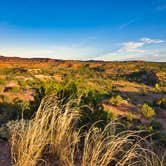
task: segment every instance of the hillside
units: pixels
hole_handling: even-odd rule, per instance
[[[110,62],[100,61],[88,61],[58,60],[43,58],[34,58],[2,57],[1,55],[0,60],[0,142],[1,140],[0,148],[9,149],[10,145],[11,133],[10,133],[14,123],[23,118],[26,121],[30,121],[34,116],[43,98],[52,95],[57,97],[56,102],[63,100],[62,105],[66,104],[72,100],[79,99],[78,107],[83,113],[82,117],[84,117],[78,126],[87,125],[87,130],[94,123],[97,121],[104,121],[97,126],[101,128],[105,127],[108,122],[117,121],[125,125],[119,130],[147,131],[140,136],[152,135],[147,140],[152,140],[155,147],[160,147],[161,151],[159,152],[165,151],[166,145],[166,62],[160,63],[141,61]],[[3,162],[0,156],[0,166]],[[88,108],[81,108],[85,106]],[[91,109],[95,111],[90,112]]]

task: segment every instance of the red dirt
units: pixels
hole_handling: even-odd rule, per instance
[[[108,100],[103,100],[103,104],[105,108],[112,111],[116,114],[123,117],[127,117],[128,115],[128,113],[132,113],[132,117],[133,119],[137,119],[141,121],[142,124],[147,124],[150,122],[140,114],[137,107],[133,104],[128,103],[126,102],[118,106],[114,106],[110,104]]]

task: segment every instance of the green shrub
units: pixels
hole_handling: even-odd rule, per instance
[[[61,86],[53,80],[50,79],[46,81],[43,86],[44,90],[44,93],[47,95],[55,93],[57,93],[58,89],[61,89]]]
[[[84,92],[82,92],[81,97],[81,104],[83,105],[87,105],[96,110],[100,110],[99,109],[101,105],[102,99],[104,98],[104,94],[95,93],[94,91],[87,90]]]
[[[142,105],[140,110],[143,115],[147,118],[153,117],[155,114],[155,110],[153,108],[146,104],[144,104]]]
[[[75,98],[77,95],[78,89],[76,83],[74,81],[70,81],[66,83],[62,88],[63,89],[58,90],[58,94],[57,92],[58,96],[60,96],[62,98],[66,98],[66,99],[70,97],[71,97]]]
[[[119,95],[115,96],[114,96],[109,99],[111,100],[109,100],[111,105],[115,105],[116,106],[120,105],[124,102],[123,98]]]

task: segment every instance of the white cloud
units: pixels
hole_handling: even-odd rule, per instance
[[[95,59],[104,60],[112,60],[110,61],[119,60],[129,60],[133,59],[138,60],[138,59],[147,60],[159,60],[160,55],[160,51],[153,48],[154,49],[145,49],[144,45],[156,44],[164,42],[163,40],[153,39],[147,38],[143,37],[145,38],[141,38],[139,41],[133,42],[128,42],[122,43],[122,47],[114,51],[106,53],[107,54],[102,55]],[[162,59],[164,59],[163,57],[166,55],[165,53],[162,53]],[[165,61],[166,61],[166,57],[165,56]],[[166,50],[165,51],[166,53]]]
[[[33,46],[25,47],[27,46],[13,47],[5,47],[1,45],[0,50],[0,55],[7,56],[29,57],[39,57],[48,58],[63,59],[84,60],[94,59],[95,60],[130,60],[136,59],[161,61],[166,61],[166,48],[164,45],[164,49],[160,50],[156,49],[154,45],[165,41],[162,40],[146,38],[145,37],[138,40],[139,41],[134,41],[122,43],[120,48],[119,48],[114,51],[109,51],[105,53],[103,53],[104,48],[93,47],[83,43],[80,43],[68,45],[59,45],[39,47]],[[143,46],[149,45],[151,46],[153,43],[153,47],[145,47]]]
[[[145,44],[142,42],[127,42],[122,44],[122,48],[121,48],[117,51],[122,52],[120,51],[130,52],[136,49],[140,48]]]
[[[142,38],[137,42],[126,42],[122,44],[122,48],[119,49],[119,51],[131,52],[136,50],[137,49],[142,47],[147,44],[155,44],[165,42],[162,40],[155,39],[145,38],[146,37]]]
[[[141,41],[145,44],[157,43],[161,43],[165,41],[156,39],[145,38],[146,37],[140,39],[140,41]]]

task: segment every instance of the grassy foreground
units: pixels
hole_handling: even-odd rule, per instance
[[[14,166],[34,166],[38,165],[41,166],[45,165],[64,166],[108,166],[106,165],[115,166],[135,165],[138,166],[164,166],[164,154],[158,155],[153,151],[151,145],[147,139],[140,136],[142,131],[125,131],[117,132],[117,123],[111,121],[103,128],[99,128],[97,124],[98,122],[94,123],[90,128],[86,128],[86,124],[81,127],[79,124],[82,115],[80,109],[77,105],[77,101],[70,101],[66,104],[62,104],[63,102],[57,99],[58,98],[54,95],[43,99],[35,115],[31,120],[27,122],[23,120],[17,123],[11,138],[12,146],[12,161]]]

